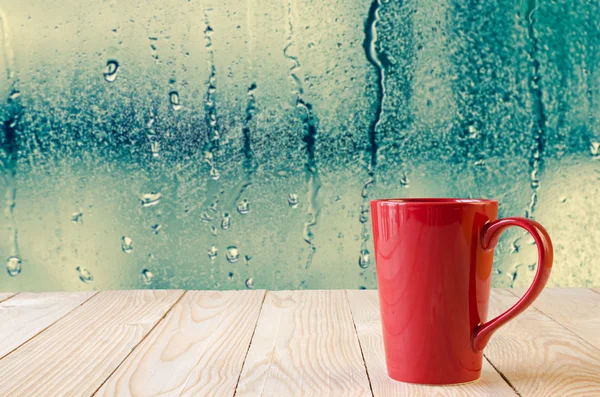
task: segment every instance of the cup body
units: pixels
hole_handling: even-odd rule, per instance
[[[471,382],[481,377],[482,351],[473,350],[472,339],[476,327],[487,319],[493,256],[493,250],[483,250],[481,240],[482,231],[487,222],[497,220],[498,202],[491,200],[465,199],[391,199],[371,201],[376,266],[386,363],[389,376],[398,381],[423,384],[453,384]]]

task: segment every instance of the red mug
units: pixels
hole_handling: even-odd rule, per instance
[[[388,199],[371,201],[372,218],[376,265],[385,352],[388,374],[394,380],[422,384],[454,384],[470,382],[478,379],[481,373],[483,349],[495,331],[524,310],[537,298],[549,278],[553,259],[553,249],[549,235],[539,223],[529,219],[516,217],[497,219],[498,201],[479,199],[415,199]],[[518,226],[529,232],[537,244],[538,264],[534,281],[524,296],[512,307],[492,320],[486,321],[492,274],[493,250],[502,232],[510,226]]]

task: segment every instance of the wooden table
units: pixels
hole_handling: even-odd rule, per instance
[[[437,387],[406,384],[392,381],[386,376],[376,291],[186,291],[118,291],[79,293],[40,293],[0,294],[0,396],[230,396],[431,396],[600,396],[600,289],[546,289],[535,305],[495,334],[486,350],[482,378],[477,382],[466,385]],[[490,311],[493,316],[513,304],[524,291],[495,289],[492,294]]]

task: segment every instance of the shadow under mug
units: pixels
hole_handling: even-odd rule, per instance
[[[483,350],[493,333],[524,310],[537,298],[549,278],[553,259],[553,249],[549,235],[539,223],[529,219],[516,217],[497,219],[498,202],[493,200],[475,199],[384,199],[371,201],[375,256],[386,363],[389,376],[398,381],[422,384],[453,384],[470,382],[478,379],[481,373]],[[531,234],[537,246],[538,254],[537,272],[530,288],[514,306],[490,321],[486,322],[492,274],[493,250],[502,232],[511,225],[521,227]]]

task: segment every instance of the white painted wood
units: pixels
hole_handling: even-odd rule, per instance
[[[88,292],[66,293],[22,293],[0,303],[0,359],[48,327],[92,297],[96,292]]]
[[[600,350],[571,331],[534,308],[529,308],[494,334],[484,352],[493,365],[505,376],[522,396],[540,397],[553,396],[569,397],[580,396],[600,396]],[[490,318],[500,313],[515,303],[519,299],[508,290],[493,290],[490,299]]]
[[[482,378],[474,383],[456,386],[428,386],[399,383],[388,378],[385,368],[377,295],[376,291],[299,291],[269,292],[261,309],[264,291],[232,292],[189,292],[174,306],[182,291],[116,291],[97,294],[20,294],[0,303],[0,343],[9,340],[16,348],[0,359],[0,396],[75,395],[122,396],[231,396],[239,379],[236,396],[370,396],[371,392],[365,369],[366,364],[374,396],[515,396],[515,392],[485,360]],[[531,308],[495,333],[485,351],[486,356],[521,396],[600,396],[600,350],[596,346],[595,321],[600,315],[596,303],[599,295],[591,290],[547,290],[535,304],[539,309]],[[515,303],[518,291],[494,290],[490,302],[490,318]]]
[[[13,352],[0,360],[0,396],[88,396],[93,394],[108,377],[156,324],[182,295],[183,291],[147,291],[113,291],[100,293]]]
[[[371,396],[367,377],[345,292],[339,291],[292,291],[268,292],[263,307],[241,376],[236,396],[333,396]]]
[[[96,396],[177,396],[184,395],[207,396],[233,396],[235,389],[264,298],[265,291],[189,291],[175,306],[166,317],[145,339],[100,389]]]
[[[1,302],[10,298],[17,294],[15,293],[0,293],[0,302]]]
[[[581,288],[546,288],[533,304],[536,308],[571,331],[595,346],[596,348],[600,349],[600,294],[589,289]],[[525,293],[526,289],[510,289],[509,291],[520,297]]]

